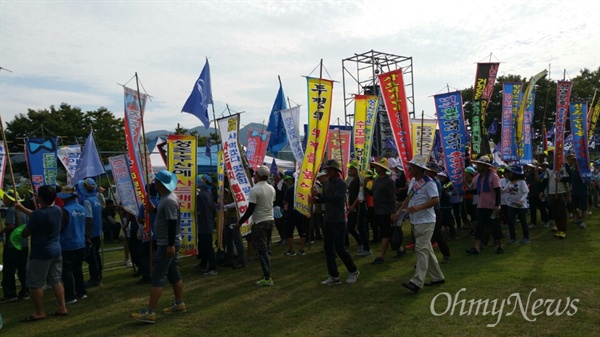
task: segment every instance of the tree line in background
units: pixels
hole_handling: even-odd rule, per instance
[[[94,132],[97,145],[103,160],[106,164],[108,156],[126,152],[123,118],[115,117],[123,113],[115,114],[102,106],[96,110],[84,112],[79,107],[73,107],[66,103],[61,103],[59,107],[52,106],[48,109],[28,110],[26,114],[18,114],[12,121],[8,121],[5,132],[7,137],[9,152],[14,153],[24,152],[24,137],[42,137],[59,136],[59,146],[77,144],[83,145],[91,127]],[[542,124],[550,131],[554,122],[556,109],[556,81],[546,77],[537,81],[533,124],[534,132],[534,142],[540,142]],[[600,67],[595,70],[584,69],[575,77],[571,79],[573,83],[571,101],[586,101],[591,102],[595,89],[600,89]],[[527,85],[526,78],[518,75],[507,75],[498,77],[495,84],[492,98],[488,107],[487,114],[484,127],[488,128],[495,119],[500,123],[502,111],[502,82],[523,82]],[[473,87],[461,90],[464,105],[465,117],[470,121],[472,112]],[[208,137],[198,135],[197,131],[191,131],[177,124],[174,134],[188,134],[198,136],[198,147],[205,147]],[[17,172],[26,175],[27,169],[24,163],[16,164],[12,167]],[[211,144],[216,144],[220,142],[217,132],[210,134]],[[500,131],[495,134],[489,136],[498,144],[500,136]],[[571,123],[566,122],[568,132]]]

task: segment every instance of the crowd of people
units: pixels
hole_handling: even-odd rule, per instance
[[[496,166],[488,155],[466,163],[462,191],[455,188],[444,169],[420,154],[407,163],[408,175],[395,158],[383,158],[370,164],[371,170],[361,171],[358,161],[352,160],[345,169],[335,160],[326,161],[318,173],[310,194],[312,213],[309,218],[294,208],[295,182],[294,173],[279,171],[273,175],[265,165],[250,171],[254,184],[249,194],[249,207],[240,215],[226,179],[223,197],[218,201],[211,175],[202,174],[197,177],[196,218],[198,245],[198,264],[193,266],[207,276],[218,275],[217,267],[245,268],[248,259],[257,258],[263,275],[255,284],[264,288],[275,285],[270,262],[273,244],[286,245],[285,258],[307,255],[307,247],[322,239],[328,277],[320,283],[328,286],[342,284],[336,260],[340,259],[347,272],[345,283],[355,284],[360,274],[355,259],[374,255],[371,265],[386,264],[388,248],[395,250],[394,258],[402,258],[410,248],[415,250],[415,276],[401,285],[416,294],[424,287],[439,285],[447,282],[439,264],[452,261],[451,244],[460,235],[475,240],[467,255],[479,255],[487,246],[494,246],[496,254],[502,254],[507,245],[528,244],[531,239],[530,232],[539,227],[553,230],[557,239],[566,239],[569,216],[583,230],[590,207],[599,207],[600,177],[600,162],[593,162],[592,177],[582,177],[574,155],[567,155],[565,165],[554,171],[551,148],[543,159],[526,165]],[[133,319],[149,323],[155,323],[157,304],[167,280],[172,285],[175,299],[173,305],[162,310],[165,315],[186,311],[178,254],[180,244],[180,208],[175,191],[177,178],[172,172],[161,170],[147,187],[149,204],[134,215],[104,197],[93,179],[87,178],[73,186],[57,187],[43,186],[39,188],[32,204],[18,198],[14,191],[5,191],[2,196],[7,209],[4,227],[0,231],[4,238],[1,304],[32,298],[35,310],[24,322],[36,321],[48,317],[43,307],[44,287],[52,287],[59,307],[52,314],[62,316],[69,314],[67,306],[87,297],[87,289],[102,285],[103,267],[101,252],[102,242],[118,242],[122,233],[124,237],[125,266],[134,268],[137,283],[152,285],[148,305],[131,315]],[[216,213],[219,209],[224,212],[223,245],[215,250]],[[241,226],[250,219],[251,232],[242,238]],[[84,281],[83,262],[88,263],[89,279]],[[354,255],[349,250],[353,239],[358,248]],[[436,246],[443,257],[439,262],[434,252]],[[411,229],[405,238],[403,223]],[[274,243],[274,229],[280,238]],[[17,277],[22,287],[17,289]]]

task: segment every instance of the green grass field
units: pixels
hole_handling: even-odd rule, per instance
[[[272,259],[273,287],[257,288],[254,284],[261,276],[260,267],[256,258],[241,270],[219,267],[217,276],[205,276],[191,267],[198,261],[192,257],[181,258],[181,263],[188,313],[167,316],[159,313],[154,326],[129,319],[130,312],[137,311],[147,304],[150,286],[135,285],[131,268],[123,268],[123,252],[119,250],[105,253],[104,286],[89,289],[89,297],[68,307],[69,317],[49,317],[41,322],[23,323],[18,320],[34,312],[31,300],[0,305],[5,324],[0,336],[245,336],[580,336],[600,336],[600,269],[598,265],[600,242],[600,211],[595,214],[587,220],[588,229],[581,230],[571,223],[566,240],[554,239],[552,231],[539,227],[531,231],[531,244],[506,246],[504,255],[496,255],[491,247],[478,256],[469,256],[464,252],[474,242],[463,231],[450,245],[453,257],[449,264],[442,264],[447,284],[425,289],[416,295],[403,288],[400,283],[408,281],[414,272],[415,254],[411,251],[399,260],[393,258],[394,252],[389,251],[384,265],[371,266],[374,256],[356,258],[356,244],[352,238],[350,248],[361,273],[357,283],[352,285],[323,286],[319,284],[327,275],[322,245],[318,240],[304,256],[284,257],[287,246],[274,245]],[[49,314],[56,308],[53,291],[45,291],[45,308]],[[172,302],[172,290],[168,287],[159,302],[159,311]],[[469,314],[469,302],[488,300],[487,312],[475,305]],[[448,299],[458,299],[452,314]],[[338,259],[341,276],[345,279],[347,272]],[[461,316],[460,300],[464,300],[465,305]],[[381,246],[375,245],[373,249],[376,254]],[[523,311],[517,300],[520,294]],[[502,313],[497,313],[503,303]]]

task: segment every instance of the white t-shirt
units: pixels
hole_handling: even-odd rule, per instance
[[[509,182],[503,189],[503,193],[506,197],[507,205],[514,208],[528,208],[527,196],[528,196],[529,189],[525,180],[520,179],[513,183]],[[520,200],[521,204],[517,205]]]
[[[504,177],[500,179],[501,185],[501,206],[502,204],[504,206],[509,205],[508,194],[506,188],[509,184],[510,182],[508,178]]]
[[[253,203],[256,205],[253,213],[252,214],[252,220],[254,223],[258,223],[270,220],[274,220],[273,209],[273,204],[275,200],[275,189],[265,181],[259,181],[251,190],[249,194],[249,203]]]
[[[409,200],[408,207],[419,205],[428,202],[430,199],[439,197],[437,186],[433,179],[418,187],[420,184],[416,182],[414,178],[411,178],[408,187],[409,194],[415,186],[415,191],[411,199]],[[436,223],[436,217],[434,207],[431,207],[426,209],[410,214],[410,220],[411,224]]]

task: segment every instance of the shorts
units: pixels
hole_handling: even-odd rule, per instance
[[[299,236],[302,237],[306,237],[307,229],[306,231],[307,225],[307,218],[300,213],[294,210],[294,211],[290,212],[289,216],[287,219],[287,231],[288,237],[292,238],[295,227],[296,228]]]
[[[163,287],[165,283],[165,279],[168,279],[170,284],[174,284],[181,280],[181,274],[180,276],[178,255],[179,247],[175,246],[175,255],[171,257],[166,255],[167,245],[158,245],[153,258],[153,266],[151,278],[152,287]]]
[[[390,238],[392,233],[391,218],[391,214],[384,214],[382,215],[376,215],[376,220],[380,227],[380,238]]]
[[[46,284],[52,286],[53,286],[61,282],[62,270],[62,256],[56,257],[58,258],[48,260],[36,259],[30,258],[27,264],[26,273],[26,285],[30,288],[43,288]]]
[[[588,195],[586,194],[572,194],[571,203],[572,208],[574,209],[578,209],[583,212],[587,212],[588,206]]]

